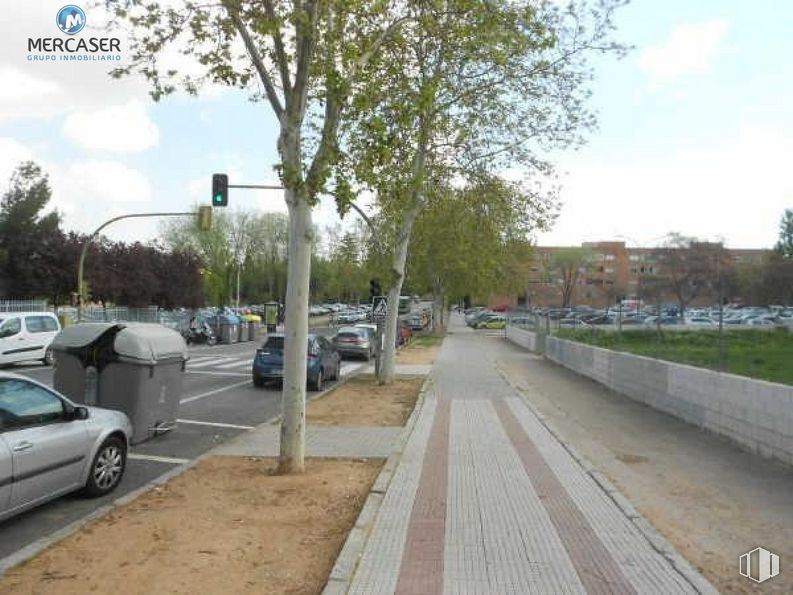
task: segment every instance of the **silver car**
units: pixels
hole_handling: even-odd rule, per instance
[[[100,496],[108,493],[117,487],[124,473],[129,440],[132,435],[132,427],[126,415],[121,412],[77,405],[55,391],[29,378],[7,373],[0,373],[0,521],[72,491],[82,489],[87,496]]]

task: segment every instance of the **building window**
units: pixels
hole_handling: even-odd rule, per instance
[[[640,260],[640,256],[634,254],[629,256],[629,260],[635,262]]]
[[[606,268],[605,271],[605,273],[609,274],[613,274],[614,273],[614,269],[612,268]]]
[[[635,268],[631,268],[630,271],[631,274],[637,274],[638,270],[638,269],[634,267]]]
[[[606,254],[605,256],[605,260],[609,261],[613,261],[616,258],[614,254]]]

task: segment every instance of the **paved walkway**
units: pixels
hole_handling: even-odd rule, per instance
[[[463,326],[457,317],[439,355],[421,411],[378,511],[348,591],[355,594],[396,593],[427,595],[445,593],[695,593],[709,588],[662,540],[648,538],[639,528],[644,521],[601,487],[531,411],[483,354],[480,342],[498,339],[477,336]]]

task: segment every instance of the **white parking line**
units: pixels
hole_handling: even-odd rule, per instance
[[[252,361],[249,357],[243,360],[239,360],[229,363],[213,366],[216,368],[221,369],[225,369],[236,368],[246,366],[252,366]]]
[[[211,396],[231,389],[251,384],[250,379],[245,381],[236,383],[223,387],[216,389],[197,395],[193,396],[180,400],[180,404],[185,404]]]
[[[210,422],[195,420],[177,419],[177,423],[188,424],[216,427],[225,428],[248,430],[254,429],[254,426],[250,426],[233,424],[216,422]]]
[[[191,369],[213,366],[213,367],[230,361],[233,359],[231,358],[224,357],[220,358],[210,358],[200,361],[196,363],[188,362],[187,368],[193,368]]]
[[[201,374],[211,376],[239,377],[249,377],[252,375],[249,373],[233,372],[220,372],[204,370],[193,370],[187,369],[185,373],[192,374]]]
[[[190,459],[186,459],[169,457],[165,457],[153,455],[149,455],[137,453],[128,453],[127,458],[134,460],[141,460],[165,463],[176,464],[182,464],[186,463],[190,461]]]

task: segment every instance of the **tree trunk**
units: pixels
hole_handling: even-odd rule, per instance
[[[394,382],[395,370],[396,338],[398,319],[398,306],[405,274],[405,267],[408,249],[413,225],[419,212],[419,205],[418,200],[414,198],[413,204],[406,212],[400,228],[392,264],[393,281],[388,291],[387,313],[385,323],[384,344],[378,379],[380,384],[390,384]]]
[[[310,274],[312,237],[313,232],[310,206],[306,200],[292,189],[286,189],[286,200],[289,211],[289,254],[287,276],[285,319],[285,343],[282,400],[282,418],[280,440],[279,473],[298,473],[304,470],[306,368],[308,325],[308,297]]]
[[[433,286],[433,314],[432,318],[433,322],[433,331],[436,332],[442,331],[444,327],[444,308],[445,298],[443,288],[436,282]]]

